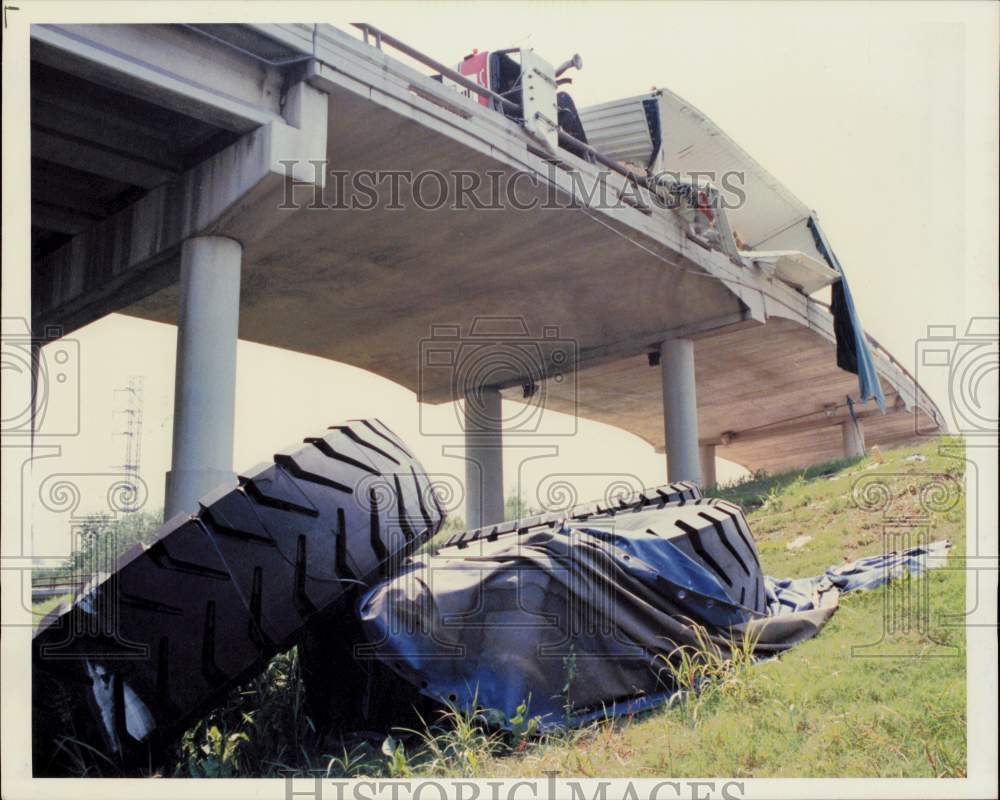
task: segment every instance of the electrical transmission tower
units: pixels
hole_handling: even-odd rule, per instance
[[[126,387],[115,390],[116,397],[123,395],[121,406],[112,413],[116,418],[124,415],[124,429],[116,431],[112,435],[125,437],[125,451],[124,462],[119,466],[124,472],[130,488],[124,495],[122,509],[126,514],[137,510],[140,496],[140,478],[143,413],[143,390],[144,378],[139,375],[131,375]]]

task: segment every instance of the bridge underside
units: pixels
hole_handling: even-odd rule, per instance
[[[455,326],[466,336],[477,318],[518,317],[533,340],[553,326],[559,338],[571,341],[581,361],[576,381],[548,382],[534,402],[631,431],[662,451],[665,447],[660,369],[650,368],[647,356],[665,335],[693,329],[695,338],[699,441],[717,446],[716,455],[751,469],[783,470],[843,456],[842,425],[849,418],[845,397],[857,394],[857,377],[837,368],[834,341],[813,329],[777,316],[762,324],[747,320],[742,302],[722,283],[711,278],[697,262],[675,252],[661,258],[657,242],[567,208],[535,211],[418,208],[404,183],[399,198],[405,210],[353,211],[330,207],[345,199],[329,183],[319,195],[313,187],[299,187],[293,196],[300,209],[276,211],[273,206],[245,207],[231,229],[223,224],[217,232],[238,236],[244,245],[240,338],[352,364],[409,387],[428,403],[456,400],[453,375],[425,368],[420,349],[438,326]],[[330,168],[354,175],[360,170],[452,173],[457,169],[512,178],[510,164],[458,142],[441,132],[343,88],[329,93],[327,157]],[[916,436],[915,412],[905,410],[893,385],[882,380],[889,407],[886,416],[862,408],[866,444],[891,444]],[[176,283],[123,310],[127,313],[162,322],[174,323],[180,300]],[[545,189],[517,188],[520,201],[546,200]],[[524,390],[515,378],[504,397],[517,402]],[[318,196],[326,208],[307,207]],[[476,194],[486,204],[490,189]]]
[[[569,211],[529,214],[511,211],[373,211],[362,213],[303,209],[289,214],[261,240],[245,237],[239,328],[243,339],[355,365],[409,387],[429,403],[455,400],[453,375],[426,367],[420,352],[439,326],[454,326],[467,336],[476,318],[518,317],[532,340],[553,326],[559,338],[571,341],[582,361],[575,381],[544,382],[536,399],[548,408],[607,423],[638,435],[662,452],[665,447],[660,369],[650,367],[648,356],[667,332],[720,324],[720,328],[690,335],[695,341],[699,441],[717,446],[716,455],[753,470],[779,471],[843,456],[841,425],[850,418],[845,397],[857,395],[857,377],[837,368],[835,343],[817,331],[778,316],[764,324],[740,320],[741,304],[721,283],[707,279],[694,262],[686,273],[672,268],[579,213]],[[887,445],[915,437],[918,413],[924,430],[935,427],[923,413],[904,410],[895,387],[883,379],[887,415],[860,408],[867,444]],[[130,315],[175,324],[181,299],[175,283],[121,310]],[[420,169],[438,166],[456,155],[424,138],[405,163]],[[500,165],[462,153],[462,163],[474,170],[497,169]],[[339,152],[337,162],[347,169],[371,162]],[[524,394],[520,383],[504,390],[505,398],[517,402]],[[610,342],[623,344],[588,362]],[[386,168],[397,169],[400,161],[385,160]]]
[[[301,31],[302,26],[263,26],[276,50],[256,58],[245,53],[261,42],[241,39],[239,52],[175,26],[77,26],[39,29],[36,59],[36,188],[33,192],[35,326],[58,324],[69,330],[114,311],[174,324],[182,307],[181,254],[183,243],[203,236],[234,239],[239,338],[353,364],[415,390],[423,402],[444,403],[462,396],[449,370],[428,370],[421,347],[447,325],[468,337],[477,318],[518,318],[529,343],[553,337],[568,343],[577,377],[559,384],[539,376],[553,372],[546,343],[536,375],[509,370],[498,383],[511,401],[523,397],[524,384],[537,384],[536,403],[629,430],[659,448],[664,447],[664,372],[648,360],[669,339],[694,340],[698,443],[749,469],[779,470],[834,458],[844,454],[843,424],[854,421],[844,402],[857,392],[857,378],[837,368],[830,313],[798,292],[750,267],[688,241],[684,225],[672,211],[623,204],[611,209],[566,203],[573,178],[597,175],[596,166],[561,151],[554,167],[516,125],[337,31]],[[495,181],[505,188],[520,171],[535,177],[517,183],[518,202],[559,200],[559,208],[482,210],[448,203],[434,210],[419,208],[405,180],[397,198],[403,210],[389,209],[387,187],[371,210],[337,208],[359,193],[341,194],[335,179],[313,168],[325,159],[324,169],[351,175],[378,170],[444,174],[453,193],[458,170],[485,179],[475,197],[490,206]],[[903,371],[881,357],[887,415],[856,408],[868,445],[896,443],[916,435],[918,394]],[[76,172],[99,170],[111,199],[100,206],[85,181],[78,197],[60,182]],[[136,117],[122,97],[142,97],[165,108],[162,131]],[[225,95],[214,95],[199,71],[216,53]],[[74,70],[83,76],[76,92],[59,94],[60,76]],[[72,131],[53,127],[68,108],[83,121]],[[117,131],[114,141],[89,141],[105,129]],[[157,69],[137,72],[134,65],[147,57]],[[285,160],[296,162],[294,192]],[[211,303],[201,303],[206,325],[211,323]],[[188,140],[169,133],[175,128],[189,131]],[[611,176],[612,199],[622,182]]]
[[[664,330],[740,313],[740,300],[693,261],[674,255],[670,260],[684,266],[680,270],[623,239],[620,234],[576,209],[499,210],[420,209],[404,186],[400,199],[405,211],[376,207],[366,211],[306,207],[315,196],[312,187],[301,187],[294,192],[298,210],[277,210],[265,203],[244,207],[239,218],[217,227],[217,234],[238,236],[244,247],[240,338],[354,364],[420,392],[424,401],[439,402],[455,399],[447,376],[421,371],[420,343],[432,336],[435,326],[458,326],[466,335],[477,318],[514,317],[523,321],[528,337],[541,338],[547,326],[584,353],[613,341],[626,343],[637,352],[655,345]],[[440,132],[349,94],[332,94],[328,138],[329,167],[353,175],[362,170],[453,173],[459,169],[481,175],[500,173],[499,182],[510,181],[514,173],[509,164],[458,143]],[[174,322],[180,302],[176,283],[125,309],[127,313],[163,322]],[[545,201],[545,188],[533,189],[527,182],[517,189],[519,202]],[[337,192],[327,185],[323,201],[333,204]],[[478,193],[488,203],[488,188]]]
[[[763,325],[746,323],[694,336],[699,443],[715,447],[715,455],[753,470],[762,469],[772,473],[844,457],[842,426],[854,423],[845,398],[857,395],[857,377],[836,367],[835,345],[817,332],[778,317]],[[643,354],[584,368],[577,376],[576,384],[548,382],[540,393],[547,407],[622,428],[636,434],[660,451],[664,450],[661,375]],[[863,429],[866,445],[890,446],[911,440],[938,427],[922,410],[907,411],[897,390],[883,378],[887,409],[884,415],[871,403],[853,409]],[[513,402],[522,395],[512,388],[504,394]]]

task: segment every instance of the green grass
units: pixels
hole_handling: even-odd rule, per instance
[[[889,777],[962,777],[966,768],[966,691],[964,630],[954,621],[965,609],[964,572],[947,568],[893,588],[845,596],[832,620],[817,637],[768,662],[738,670],[730,692],[717,692],[637,720],[595,727],[563,741],[544,742],[517,757],[491,760],[483,766],[483,775],[542,775],[547,769],[582,776]],[[861,510],[852,499],[852,486],[879,474],[893,496],[887,514],[898,517],[922,515],[920,490],[936,480],[919,475],[942,475],[944,484],[963,486],[964,461],[939,453],[942,440],[882,453],[884,464],[868,458],[769,479],[760,477],[714,492],[756,508],[748,515],[766,572],[779,577],[814,575],[832,564],[882,552],[887,519],[882,512]],[[923,519],[931,539],[948,538],[954,543],[952,558],[964,555],[965,497],[960,490]],[[924,580],[927,589],[926,626],[914,623],[883,634],[886,608],[906,585],[915,593]],[[814,537],[803,548],[790,551],[786,545],[802,534]],[[924,463],[904,460],[914,453],[926,457]]]
[[[516,736],[499,736],[487,723],[488,712],[462,713],[455,709],[410,731],[397,730],[366,737],[320,736],[303,710],[303,692],[295,650],[274,659],[266,673],[230,696],[226,703],[188,732],[178,746],[174,763],[160,774],[184,776],[243,776],[316,775],[333,777],[538,776],[556,769],[562,776],[779,777],[962,777],[966,769],[966,687],[964,630],[958,622],[965,608],[964,572],[947,568],[885,589],[843,597],[837,614],[818,636],[775,659],[758,663],[741,647],[729,659],[713,653],[691,654],[678,676],[707,675],[711,688],[644,716],[592,724],[584,729],[537,736],[526,719]],[[813,576],[833,564],[883,552],[883,534],[891,516],[917,518],[931,539],[949,538],[954,544],[952,559],[964,555],[965,496],[960,489],[925,515],[920,492],[938,477],[953,489],[965,485],[961,441],[935,440],[870,457],[772,477],[759,476],[713,491],[746,507],[766,573],[780,577]],[[919,607],[928,622],[883,632],[886,610],[907,588],[915,598],[925,586],[928,601]],[[887,511],[860,509],[852,492],[857,482],[881,481],[891,501]],[[813,537],[804,546],[791,550],[787,545],[801,535]],[[952,446],[952,456],[940,453],[943,443]],[[905,460],[916,453],[926,461]]]
[[[33,626],[37,626],[48,613],[64,602],[69,603],[73,597],[69,594],[55,596],[32,604]]]

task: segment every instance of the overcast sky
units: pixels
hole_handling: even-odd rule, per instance
[[[532,47],[553,63],[580,52],[585,65],[570,88],[579,107],[665,86],[697,106],[806,203],[816,209],[846,271],[865,327],[912,371],[916,344],[931,323],[964,326],[970,313],[982,313],[982,294],[966,296],[966,285],[990,286],[984,301],[993,308],[996,283],[996,185],[995,6],[967,4],[905,6],[898,4],[637,4],[469,5],[445,7],[423,4],[345,8],[336,26],[362,17],[445,63],[455,63],[473,48]],[[243,342],[238,351],[235,467],[249,467],[279,448],[347,417],[378,416],[410,442],[430,472],[462,475],[462,462],[442,455],[441,441],[419,436],[419,408],[412,393],[356,368]],[[124,460],[124,414],[125,395],[114,392],[136,374],[144,378],[142,473],[149,487],[148,506],[162,506],[164,471],[168,468],[172,417],[175,328],[113,314],[73,334],[80,347],[81,435],[57,441],[61,451],[39,473],[109,473]],[[633,435],[581,420],[578,437],[536,441],[521,456],[540,456],[557,446],[558,453],[526,466],[528,501],[542,476],[596,474],[590,479],[574,478],[584,500],[614,477],[648,486],[665,481],[664,458]],[[68,517],[38,509],[35,524],[36,555],[59,556],[69,550]],[[107,478],[78,478],[84,496],[79,511],[97,511],[103,506]],[[948,405],[947,379],[916,370],[939,405]],[[504,461],[508,487],[515,481],[519,465],[511,450]],[[453,406],[423,409],[443,423],[456,417]],[[722,465],[721,480],[740,474],[738,469]]]

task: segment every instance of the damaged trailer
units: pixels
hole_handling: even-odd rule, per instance
[[[61,743],[72,738],[126,769],[160,762],[185,729],[221,702],[228,691],[264,670],[271,656],[300,645],[309,710],[330,728],[344,730],[398,725],[407,708],[489,706],[502,727],[523,703],[547,725],[572,725],[596,715],[651,707],[674,694],[666,665],[679,649],[708,641],[723,650],[748,639],[759,656],[773,655],[815,635],[835,609],[839,591],[875,584],[887,569],[922,570],[924,550],[857,565],[857,575],[834,571],[805,581],[777,581],[764,574],[751,530],[738,506],[703,496],[695,484],[674,483],[608,504],[577,507],[455,534],[433,555],[418,552],[440,529],[446,516],[431,483],[407,446],[379,421],[352,421],[330,429],[240,475],[238,487],[218,489],[201,499],[198,513],[168,519],[150,544],[125,553],[112,574],[96,576],[74,602],[43,619],[33,639],[33,761],[35,775],[68,774],[73,765]],[[812,213],[694,108],[666,90],[579,110],[564,90],[566,70],[583,65],[578,55],[555,68],[527,48],[471,55],[455,71],[437,64],[367,24],[364,33],[405,51],[497,112],[517,120],[550,158],[563,150],[610,167],[675,206],[688,225],[688,237],[746,267],[754,266],[806,293],[832,285],[838,365],[859,375],[859,397],[883,404],[876,371],[841,268]],[[692,160],[713,174],[740,169],[751,183],[755,204],[727,210],[714,186],[678,178]]]
[[[678,692],[670,668],[684,650],[690,656],[708,648],[726,659],[738,648],[758,659],[772,657],[816,635],[836,611],[841,593],[874,588],[894,578],[944,564],[948,541],[836,566],[816,577],[778,580],[763,574],[756,547],[742,511],[730,502],[701,498],[634,506],[585,520],[564,519],[556,524],[527,524],[408,559],[398,573],[363,593],[351,621],[322,619],[310,631],[301,650],[310,709],[324,725],[387,729],[417,720],[413,708],[426,720],[442,709],[483,714],[492,724],[509,729],[530,715],[540,729],[573,727],[593,720],[640,713],[670,701]]]
[[[262,672],[273,655],[300,644],[308,710],[322,726],[343,732],[399,726],[411,712],[445,707],[487,707],[502,728],[524,703],[543,725],[573,725],[598,715],[638,711],[662,703],[674,693],[666,666],[679,647],[698,647],[705,637],[722,651],[747,639],[759,656],[773,655],[815,635],[835,611],[838,591],[877,585],[894,574],[924,569],[927,549],[868,560],[808,580],[776,581],[764,575],[750,528],[737,505],[703,496],[694,484],[671,484],[608,504],[590,504],[454,535],[433,555],[416,551],[438,531],[445,517],[434,488],[405,444],[379,421],[359,421],[334,427],[242,474],[238,486],[205,496],[198,514],[168,519],[150,544],[127,551],[112,574],[96,577],[71,606],[59,608],[42,621],[33,638],[33,760],[35,776],[72,775],[73,763],[63,742],[78,741],[126,771],[161,763],[184,730],[221,703],[230,689]]]

